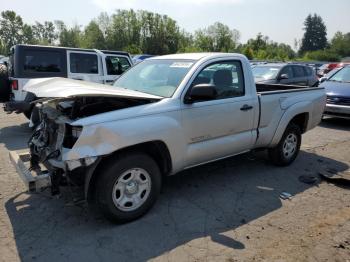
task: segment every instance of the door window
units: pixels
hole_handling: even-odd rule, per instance
[[[98,61],[97,56],[96,54],[76,53],[70,53],[70,72],[72,73],[93,74],[98,74]]]
[[[296,77],[303,77],[305,76],[303,68],[300,66],[293,66],[293,70],[295,78]]]
[[[293,71],[291,67],[292,66],[287,66],[283,68],[280,73],[280,76],[284,74],[287,74],[288,76],[288,78],[292,78],[293,76]]]
[[[200,84],[211,84],[215,86],[216,92],[216,99],[222,99],[243,96],[245,94],[243,73],[241,63],[238,61],[229,61],[225,62],[220,62],[211,64],[205,67],[197,76],[193,81],[192,86]]]
[[[131,65],[126,57],[111,56],[107,56],[106,59],[107,74],[110,75],[120,75],[130,68]]]

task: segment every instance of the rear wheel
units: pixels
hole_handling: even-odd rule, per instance
[[[121,223],[132,221],[145,214],[154,204],[160,192],[161,184],[161,175],[158,167],[155,161],[147,155],[138,153],[131,153],[131,154],[111,160],[105,165],[98,178],[96,190],[98,206],[107,218],[114,222]]]
[[[290,123],[287,127],[280,141],[277,146],[268,150],[270,160],[274,165],[281,166],[285,166],[289,165],[294,161],[298,154],[300,149],[301,141],[301,133],[300,129],[296,124]]]
[[[6,66],[2,64],[0,64],[0,100],[1,102],[5,102],[9,100],[10,95],[11,91],[8,76],[8,71]]]

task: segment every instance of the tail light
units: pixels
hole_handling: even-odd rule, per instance
[[[18,90],[18,80],[11,80],[11,86],[12,90]]]

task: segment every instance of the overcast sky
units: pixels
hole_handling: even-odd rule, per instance
[[[110,14],[117,9],[142,9],[168,15],[177,21],[179,25],[187,31],[192,32],[199,28],[205,27],[217,21],[239,30],[241,34],[241,43],[250,38],[255,37],[258,32],[268,36],[275,41],[287,43],[294,47],[294,39],[301,39],[303,33],[302,29],[305,18],[309,13],[318,13],[324,20],[328,30],[328,38],[332,37],[336,31],[350,32],[350,0],[292,0],[286,1],[274,0],[152,0],[31,0],[0,0],[0,10],[13,10],[21,16],[26,23],[41,22],[47,20],[62,20],[69,25],[76,23],[80,25],[85,25],[93,18],[97,17],[103,10]]]

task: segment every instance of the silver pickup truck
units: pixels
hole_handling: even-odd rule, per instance
[[[267,149],[272,163],[281,166],[290,165],[297,156],[300,148],[302,134],[313,128],[320,122],[325,105],[326,97],[324,89],[296,86],[292,86],[255,84],[250,65],[246,57],[238,54],[218,53],[198,53],[161,56],[144,61],[131,68],[116,81],[113,86],[106,86],[95,83],[59,78],[35,82],[26,86],[26,90],[43,99],[35,102],[40,113],[41,123],[33,134],[29,141],[30,155],[19,155],[14,152],[10,153],[11,158],[30,191],[39,190],[50,185],[53,194],[58,193],[61,183],[84,187],[84,199],[93,200],[107,217],[116,222],[126,222],[137,218],[146,213],[155,202],[160,191],[162,178],[192,167],[246,152],[255,149]]]

